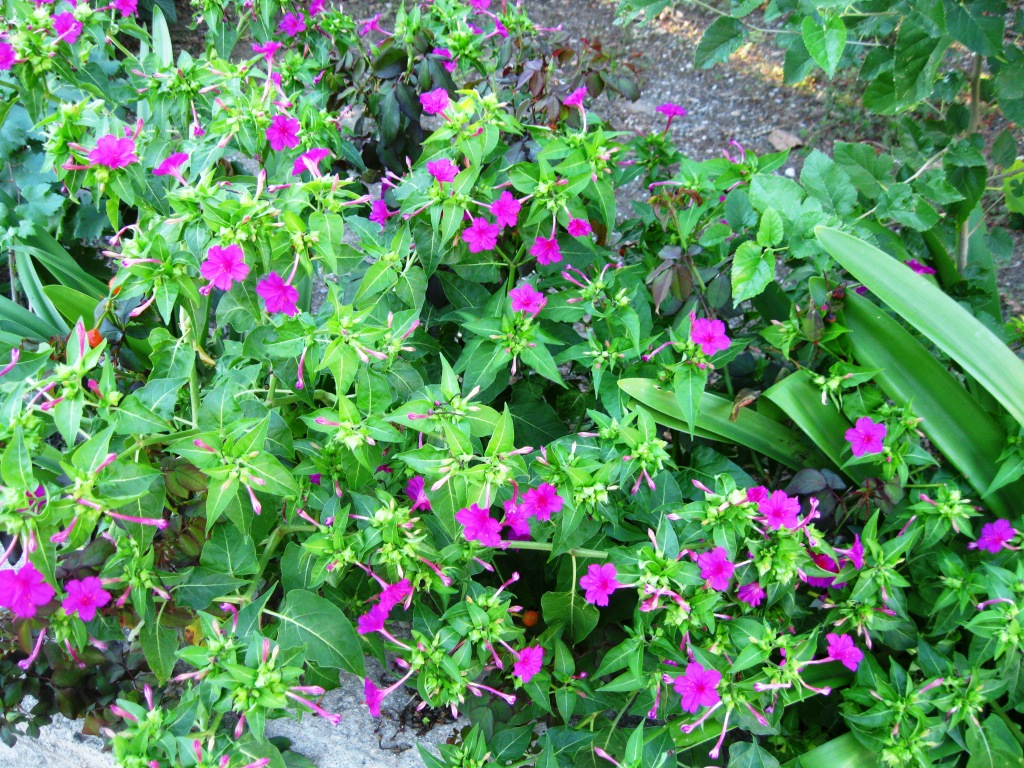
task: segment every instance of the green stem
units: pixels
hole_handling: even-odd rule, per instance
[[[549,542],[521,541],[502,541],[501,547],[522,550],[546,551],[549,552],[553,550],[553,544]],[[574,548],[569,550],[565,553],[575,557],[600,559],[603,560],[608,558],[608,553],[604,551],[590,549]]]
[[[194,429],[198,429],[199,394],[198,362],[194,361],[189,376],[189,391],[191,410],[191,422]]]
[[[150,446],[164,444],[172,440],[176,441],[193,437],[201,433],[203,431],[197,428],[193,428],[170,435],[159,435],[145,440],[137,441],[133,447],[136,450]]]

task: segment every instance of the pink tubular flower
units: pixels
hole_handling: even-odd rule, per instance
[[[367,706],[372,717],[377,718],[381,717],[381,705],[384,698],[383,691],[377,687],[375,683],[367,677],[364,681],[364,699]]]
[[[1008,519],[998,519],[994,522],[983,525],[977,541],[969,544],[967,548],[984,550],[993,553],[997,553],[1009,545],[1010,541],[1019,533],[1012,527]]]
[[[502,524],[490,517],[488,509],[482,508],[474,502],[470,507],[459,510],[455,516],[456,521],[464,526],[464,535],[467,541],[477,541],[487,547],[497,547],[501,545],[500,531]]]
[[[543,483],[535,489],[530,489],[523,494],[522,506],[528,515],[542,521],[549,521],[553,513],[560,512],[564,504],[564,500],[558,493],[556,488],[548,483]]]
[[[250,269],[244,260],[244,254],[239,244],[231,244],[225,247],[216,245],[209,248],[206,258],[201,266],[200,272],[203,277],[211,281],[211,285],[221,290],[229,290],[235,282],[241,282],[248,276]]]
[[[305,31],[306,30],[305,15],[301,12],[295,14],[289,13],[284,16],[281,21],[278,28],[279,33],[289,37],[293,37]]]
[[[8,71],[12,68],[16,61],[16,52],[13,46],[5,41],[0,40],[0,71]]]
[[[450,104],[450,99],[447,92],[444,88],[437,88],[420,95],[419,98],[423,110],[426,114],[433,115],[443,114]]]
[[[38,606],[44,605],[52,599],[55,593],[53,587],[45,581],[44,577],[30,561],[17,570],[0,571],[0,607],[8,608],[16,616],[23,618],[32,618],[36,614]]]
[[[523,312],[530,315],[535,316],[543,309],[547,302],[547,298],[528,283],[524,283],[509,292],[509,296],[511,300],[511,304],[513,312]]]
[[[773,492],[767,500],[761,502],[758,506],[759,511],[764,515],[765,521],[769,528],[776,530],[780,528],[795,528],[798,523],[797,519],[800,509],[799,498],[789,497],[784,491],[778,490]]]
[[[543,665],[544,650],[542,646],[528,646],[519,651],[517,658],[513,666],[513,674],[521,679],[524,684],[529,682],[541,669]]]
[[[617,570],[613,564],[607,563],[603,565],[591,564],[588,568],[588,572],[580,580],[580,587],[585,590],[585,598],[587,602],[600,606],[607,606],[610,594],[623,585],[617,580]]]
[[[690,662],[687,666],[684,674],[673,679],[673,690],[681,696],[681,705],[683,710],[690,713],[696,713],[701,706],[712,706],[722,700],[716,688],[722,677],[718,670],[704,668],[699,662]]]
[[[275,272],[270,272],[266,277],[258,282],[256,293],[265,300],[267,311],[273,313],[282,313],[292,317],[298,313],[297,304],[299,296],[297,289],[290,285],[286,284],[282,277]]]
[[[272,62],[274,56],[278,50],[282,47],[282,43],[275,41],[269,41],[262,43],[255,43],[251,46],[254,53],[262,54],[268,63]]]
[[[397,605],[413,593],[413,588],[409,579],[403,579],[395,584],[386,586],[382,591],[380,595],[380,599],[378,604],[384,611],[389,612]]]
[[[716,319],[696,318],[695,312],[691,314],[690,340],[700,346],[704,355],[711,356],[730,347],[730,341],[725,332],[725,326],[723,322]]]
[[[904,264],[910,268],[916,273],[922,275],[929,275],[936,274],[936,270],[933,268],[919,262],[915,259],[911,259],[904,262]]]
[[[89,622],[95,617],[97,610],[110,602],[111,596],[103,587],[101,580],[96,577],[87,577],[83,579],[69,581],[64,585],[68,595],[62,602],[62,609],[69,615],[76,613],[83,622]]]
[[[567,226],[567,230],[570,235],[574,237],[581,237],[590,235],[592,232],[592,228],[589,222],[586,219],[572,218]]]
[[[390,609],[385,609],[381,603],[377,603],[369,612],[358,617],[357,622],[357,630],[358,634],[371,634],[383,630]]]
[[[864,562],[864,547],[858,535],[855,535],[855,540],[853,545],[848,549],[841,549],[834,547],[834,551],[839,554],[845,555],[858,571],[863,568]]]
[[[501,229],[495,224],[491,224],[484,217],[477,217],[472,219],[471,225],[462,232],[462,239],[468,244],[470,253],[476,253],[494,250]]]
[[[283,115],[276,115],[271,119],[271,123],[266,130],[266,137],[273,151],[281,151],[286,148],[296,148],[299,143],[300,122],[296,119]]]
[[[137,10],[138,0],[113,0],[112,7],[118,11],[124,17],[134,16]]]
[[[185,183],[180,171],[180,167],[189,160],[189,153],[179,152],[171,155],[165,159],[152,171],[153,175],[159,176],[163,176],[167,175],[171,176],[183,184]]]
[[[408,482],[406,488],[406,493],[412,503],[411,511],[422,510],[431,511],[431,504],[424,491],[425,482],[423,477],[419,476],[414,476]]]
[[[563,105],[569,107],[582,107],[584,99],[587,95],[587,88],[584,86],[575,90],[563,101]]]
[[[429,173],[440,182],[450,182],[454,180],[458,173],[458,169],[448,158],[442,158],[435,161],[429,161],[426,166]]]
[[[369,218],[370,221],[378,224],[383,230],[386,226],[386,222],[394,213],[389,211],[385,200],[381,199],[377,199],[371,202],[371,212]]]
[[[752,582],[742,586],[738,590],[737,597],[740,601],[745,602],[753,607],[757,607],[762,602],[766,595],[764,589],[756,582]]]
[[[135,141],[130,137],[119,137],[110,133],[99,138],[95,147],[89,154],[89,159],[92,165],[98,165],[113,169],[124,167],[138,161],[135,151]]]
[[[66,42],[70,45],[76,43],[83,29],[83,24],[75,19],[74,15],[70,12],[64,12],[53,16],[53,30],[60,40]]]
[[[530,255],[535,256],[539,265],[547,265],[562,261],[562,256],[556,237],[546,238],[538,236],[530,250]]]
[[[506,190],[489,206],[489,212],[496,217],[496,223],[500,228],[516,226],[522,203]]]
[[[856,671],[859,664],[863,657],[863,652],[855,646],[852,638],[848,635],[841,635],[829,633],[826,637],[828,644],[828,658],[839,661],[851,671]]]
[[[294,162],[291,176],[300,176],[304,171],[308,170],[315,176],[319,177],[319,163],[323,160],[331,156],[330,150],[323,148],[313,148],[299,155]]]
[[[853,456],[858,457],[868,454],[882,453],[884,446],[884,442],[887,432],[886,425],[874,422],[870,417],[860,417],[853,428],[848,429],[845,434],[845,438],[851,445]]]
[[[736,566],[728,558],[728,552],[722,547],[717,547],[712,551],[699,554],[697,558],[697,563],[701,569],[700,575],[712,589],[719,591],[726,591]]]

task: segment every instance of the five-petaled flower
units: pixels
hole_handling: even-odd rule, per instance
[[[483,217],[477,217],[472,219],[471,225],[462,232],[462,239],[468,246],[470,254],[493,250],[497,243],[497,239],[500,233],[500,229],[497,224],[492,224]]]
[[[299,296],[297,289],[287,283],[275,272],[271,272],[258,282],[256,293],[265,300],[267,311],[273,313],[281,313],[291,316],[297,315],[297,303]]]
[[[583,101],[587,94],[587,88],[582,86],[571,93],[563,102],[564,105],[568,107],[582,107]]]
[[[600,606],[607,606],[610,594],[623,585],[617,580],[617,570],[613,564],[607,563],[602,565],[592,564],[588,568],[588,572],[580,580],[580,587],[585,590],[585,598],[587,602]]]
[[[135,15],[137,10],[138,0],[113,0],[112,7],[118,11],[121,15],[126,17]]]
[[[16,52],[13,46],[5,41],[0,40],[0,71],[9,71],[16,62]]]
[[[758,582],[752,582],[740,587],[737,592],[737,598],[753,607],[757,607],[762,602],[766,595],[765,591]]]
[[[319,163],[332,155],[329,149],[317,147],[309,150],[299,155],[294,162],[291,176],[300,176],[304,171],[308,170],[315,176],[319,176]]]
[[[425,482],[423,476],[414,476],[408,482],[406,486],[406,494],[412,503],[411,511],[422,510],[431,511],[431,504],[424,491]]]
[[[1004,548],[1009,548],[1009,543],[1018,533],[1007,519],[997,519],[996,521],[983,525],[977,541],[967,545],[972,549],[981,549],[996,554]]]
[[[500,536],[501,526],[500,522],[490,517],[489,510],[474,503],[470,507],[460,509],[455,516],[456,521],[464,526],[464,535],[467,541],[477,541],[487,547],[497,547],[501,545],[501,540]]]
[[[536,518],[541,521],[549,521],[553,513],[560,512],[564,504],[564,500],[558,493],[554,486],[545,482],[536,488],[526,491],[523,495],[522,507],[528,515]]]
[[[704,667],[699,662],[690,662],[687,666],[684,674],[675,678],[673,682],[673,690],[681,696],[681,706],[684,711],[695,714],[701,706],[713,706],[721,700],[717,687],[722,678],[721,673],[714,669]]]
[[[795,528],[798,522],[797,517],[800,510],[800,502],[798,498],[789,496],[783,491],[777,490],[772,493],[768,499],[758,503],[758,510],[764,516],[764,520],[769,528],[776,530],[780,528]]]
[[[163,160],[152,172],[155,176],[163,176],[167,175],[171,176],[183,184],[185,183],[180,171],[180,167],[189,160],[189,154],[184,152],[180,152],[172,154]]]
[[[76,613],[83,622],[90,622],[95,617],[97,610],[110,602],[112,596],[104,589],[100,578],[90,576],[80,580],[73,580],[66,582],[65,586],[68,596],[62,601],[62,609],[69,615]]]
[[[848,635],[843,635],[828,633],[826,637],[828,644],[828,658],[839,661],[851,671],[855,671],[863,657],[863,653],[854,643],[853,639]]]
[[[850,444],[854,458],[869,454],[881,453],[884,448],[884,442],[887,432],[886,425],[874,422],[870,417],[859,417],[856,422],[854,427],[847,430],[844,437]]]
[[[590,235],[592,232],[592,228],[590,224],[586,219],[572,218],[567,226],[567,230],[570,235],[574,237],[581,237]]]
[[[513,674],[521,679],[523,683],[528,683],[541,669],[543,665],[544,650],[542,646],[528,646],[519,651],[517,659],[513,666]]]
[[[730,347],[730,341],[725,332],[725,326],[723,322],[717,319],[697,318],[694,312],[690,316],[691,321],[690,336],[691,341],[699,345],[704,355],[711,356]]]
[[[562,256],[556,237],[546,238],[538,236],[530,250],[530,255],[535,256],[539,265],[547,265],[562,261]]]
[[[273,151],[281,151],[287,148],[296,148],[299,143],[300,122],[296,119],[285,115],[274,115],[266,131],[266,137]]]
[[[129,136],[117,136],[113,134],[106,134],[98,139],[95,147],[89,154],[89,159],[92,165],[98,165],[113,169],[125,167],[138,161],[138,157],[134,154],[136,149],[134,139]]]
[[[69,44],[74,44],[78,39],[81,34],[83,28],[83,24],[75,19],[74,15],[70,12],[64,12],[53,16],[53,28],[55,33],[59,39]]]
[[[281,48],[283,44],[277,41],[269,41],[262,43],[254,43],[252,46],[252,52],[262,54],[267,62],[272,62],[275,53]]]
[[[663,103],[657,107],[655,111],[668,117],[670,121],[674,118],[686,116],[687,110],[682,106],[672,103]]]
[[[37,570],[34,564],[28,562],[18,570],[10,570],[0,571],[0,607],[8,608],[14,615],[23,618],[32,618],[36,614],[38,606],[44,605],[52,599],[55,593],[53,587],[45,581],[43,574]]]
[[[728,551],[722,547],[717,547],[711,551],[699,554],[697,558],[697,563],[701,570],[700,575],[713,590],[724,591],[728,589],[729,583],[736,566],[728,558]]]
[[[538,291],[530,283],[524,283],[509,292],[509,296],[511,300],[511,307],[514,312],[523,312],[530,315],[535,316],[540,312],[547,303],[547,299],[544,294]]]
[[[290,13],[284,15],[277,30],[281,34],[291,37],[298,35],[306,30],[305,15],[301,12],[296,14]]]
[[[429,173],[440,182],[450,182],[454,180],[458,173],[458,168],[447,158],[442,158],[438,160],[427,162],[426,166]]]
[[[221,290],[229,290],[235,282],[241,282],[248,276],[250,269],[244,260],[244,254],[239,244],[231,244],[223,247],[218,245],[211,246],[207,253],[207,257],[201,266],[200,271],[203,277],[211,282],[212,286]]]
[[[443,114],[451,102],[447,92],[444,88],[437,88],[420,95],[419,99],[424,112],[429,115]]]
[[[506,190],[489,206],[489,212],[496,217],[496,223],[500,228],[516,226],[522,203]]]

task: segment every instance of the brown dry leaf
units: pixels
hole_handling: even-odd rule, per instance
[[[797,136],[787,131],[780,129],[773,129],[768,136],[768,140],[775,149],[780,151],[803,146],[804,142]]]

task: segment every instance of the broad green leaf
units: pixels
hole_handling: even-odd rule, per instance
[[[580,642],[588,636],[596,626],[600,616],[598,609],[585,601],[575,588],[567,592],[549,592],[543,595],[541,602],[544,618],[549,624],[560,623],[564,624],[570,633],[574,643]]]
[[[728,768],[779,768],[779,763],[776,758],[755,743],[748,742],[734,743],[729,750],[729,759]]]
[[[329,601],[313,593],[302,590],[294,590],[289,592],[280,614],[272,614],[281,621],[278,639],[282,646],[302,648],[308,660],[325,667],[342,668],[361,677],[365,677],[365,663],[359,639],[349,620],[339,608]]]
[[[967,763],[967,768],[1007,768],[1024,764],[1022,747],[1008,727],[997,714],[992,714],[981,723],[981,727],[971,724],[967,726],[966,743],[970,756]]]
[[[13,435],[3,453],[2,460],[0,460],[0,476],[3,480],[4,484],[14,489],[34,490],[34,481],[31,457],[25,443],[21,427],[15,427]]]
[[[875,295],[959,364],[1008,411],[1016,421],[1024,426],[1024,363],[977,319],[932,283],[881,251],[856,237],[833,229],[818,227],[816,231],[817,237],[834,258],[856,279],[861,282]],[[961,414],[956,409],[946,411],[946,419],[951,414]]]
[[[882,764],[878,754],[861,744],[852,733],[846,733],[811,750],[785,763],[783,768],[880,768]]]
[[[204,545],[201,556],[201,564],[209,568],[235,576],[254,574],[257,570],[257,557],[253,539],[233,525],[222,524],[214,528],[212,538]]]
[[[802,40],[809,54],[827,74],[829,78],[833,77],[846,45],[847,31],[841,17],[837,14],[829,13],[822,19],[823,23],[816,22],[811,16],[805,16],[802,23]]]
[[[971,51],[986,56],[998,56],[1002,53],[1006,11],[1006,4],[1000,0],[975,0],[969,3],[962,3],[955,0],[945,0],[944,5],[947,29],[952,36]]]
[[[161,685],[167,682],[173,672],[179,641],[177,631],[159,625],[158,620],[145,622],[140,632],[139,639],[148,665]]]
[[[208,607],[215,598],[231,594],[237,589],[245,584],[243,580],[209,569],[201,567],[192,569],[186,582],[176,588],[174,592],[177,603],[198,610],[202,610]]]
[[[98,300],[73,289],[60,285],[48,285],[43,287],[43,292],[50,300],[58,311],[69,323],[74,324],[81,318],[88,326],[92,326],[94,322],[95,311],[98,304]]]
[[[163,13],[159,6],[154,4],[152,11],[152,34],[154,51],[162,67],[166,68],[171,66],[173,62],[173,48],[167,24]]]
[[[774,280],[775,266],[774,252],[769,248],[764,248],[752,241],[746,241],[740,245],[734,255],[731,273],[733,289],[733,300],[735,304],[758,295]]]
[[[950,40],[940,35],[933,22],[923,14],[914,12],[904,18],[897,33],[894,73],[895,97],[900,108],[907,108],[927,98],[931,94],[938,67]]]
[[[766,248],[777,246],[782,243],[784,236],[784,223],[779,213],[773,208],[769,208],[763,211],[757,235],[757,244]]]
[[[742,22],[737,19],[727,16],[720,16],[706,29],[695,51],[695,63],[698,67],[707,68],[727,60],[732,52],[736,50],[742,43],[745,36],[745,28]]]
[[[693,365],[686,365],[674,373],[673,382],[673,388],[676,402],[683,420],[689,427],[689,433],[693,437],[701,400],[703,395],[708,376],[706,371],[697,368]]]

